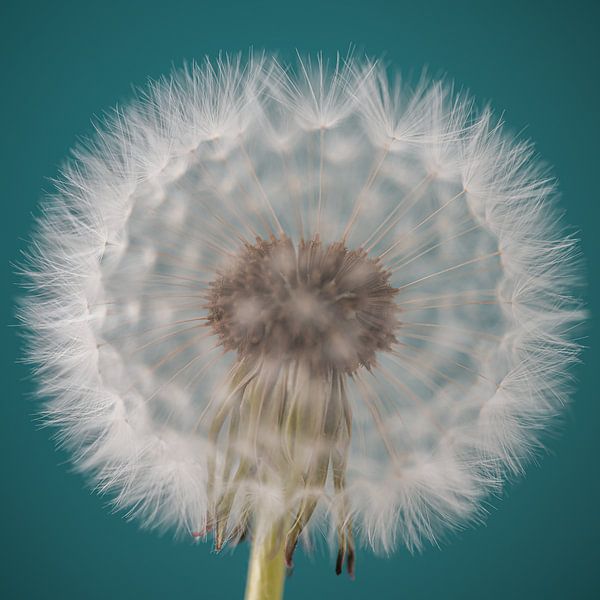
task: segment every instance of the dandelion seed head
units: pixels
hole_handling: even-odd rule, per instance
[[[28,352],[45,398],[43,416],[100,492],[112,495],[115,508],[147,525],[201,538],[210,535],[216,547],[259,533],[258,520],[280,528],[288,564],[298,543],[322,531],[338,548],[336,570],[354,568],[355,547],[362,543],[387,553],[400,544],[414,550],[481,516],[483,501],[544,446],[543,434],[569,399],[569,366],[579,358],[573,331],[584,316],[573,289],[578,282],[578,244],[563,231],[553,209],[554,183],[527,143],[513,139],[489,109],[477,111],[474,101],[444,83],[422,80],[415,87],[394,79],[376,62],[353,58],[300,60],[295,68],[258,55],[229,57],[188,66],[153,84],[130,105],[107,116],[93,139],[81,145],[64,169],[38,227],[26,272],[31,290],[20,315],[30,331]]]

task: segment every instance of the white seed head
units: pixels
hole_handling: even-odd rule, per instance
[[[578,275],[576,242],[562,233],[552,210],[553,183],[535,161],[530,145],[512,140],[487,110],[478,114],[467,96],[456,97],[444,83],[423,82],[415,88],[389,82],[384,69],[367,61],[301,61],[297,68],[283,67],[270,58],[225,58],[185,68],[154,84],[130,106],[108,117],[95,138],[75,152],[41,218],[28,270],[32,291],[21,314],[30,331],[29,357],[37,364],[47,422],[56,426],[61,442],[72,450],[76,464],[129,515],[148,525],[200,536],[212,530],[217,547],[256,531],[257,518],[282,528],[288,562],[298,539],[325,528],[339,544],[338,571],[345,556],[352,571],[355,539],[386,551],[403,542],[411,550],[478,515],[483,500],[509,474],[517,473],[542,443],[542,432],[568,399],[569,367],[579,355],[572,331],[583,315],[572,291]]]

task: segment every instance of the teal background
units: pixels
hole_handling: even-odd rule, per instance
[[[566,221],[579,229],[590,281],[585,297],[592,314],[600,312],[597,272],[600,207],[598,193],[600,11],[597,2],[461,2],[309,1],[293,3],[259,1],[185,2],[181,1],[19,2],[5,0],[0,9],[0,167],[1,185],[0,242],[5,263],[2,284],[2,378],[1,457],[0,596],[8,599],[239,598],[243,594],[247,547],[217,556],[205,545],[197,546],[142,531],[106,509],[106,501],[87,490],[81,477],[70,472],[67,455],[54,449],[49,432],[35,427],[30,369],[14,362],[21,353],[14,323],[15,276],[9,263],[17,261],[39,207],[40,196],[78,135],[90,132],[90,116],[131,97],[131,86],[168,72],[173,64],[223,50],[268,49],[292,56],[294,50],[335,52],[353,43],[373,55],[382,55],[405,72],[419,73],[425,65],[433,74],[444,72],[501,111],[511,126],[536,141],[540,154],[554,166],[561,185]],[[323,551],[308,557],[299,551],[295,571],[287,583],[287,599],[343,597],[390,599],[600,598],[600,488],[599,481],[598,324],[592,316],[586,330],[584,361],[576,370],[579,388],[559,435],[551,441],[551,453],[530,468],[526,478],[510,486],[504,499],[493,499],[486,525],[467,529],[443,545],[413,557],[403,550],[386,559],[360,551],[355,581],[333,575],[333,558]]]

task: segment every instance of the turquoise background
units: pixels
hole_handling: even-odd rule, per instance
[[[482,100],[491,100],[515,130],[525,130],[560,179],[566,220],[580,231],[590,284],[585,296],[592,313],[600,311],[597,274],[600,207],[598,193],[600,13],[597,2],[462,2],[308,1],[295,3],[254,1],[191,2],[167,1],[34,2],[5,0],[0,9],[1,245],[5,257],[2,300],[3,334],[1,444],[0,596],[7,599],[240,598],[244,587],[247,547],[217,557],[208,546],[177,542],[141,530],[106,509],[106,501],[87,490],[81,477],[70,472],[67,455],[54,449],[47,430],[39,430],[31,420],[36,406],[29,396],[33,388],[30,371],[15,361],[20,352],[14,321],[15,276],[9,262],[18,260],[43,191],[77,136],[90,131],[90,116],[131,97],[131,86],[168,72],[173,64],[223,50],[262,48],[292,56],[293,51],[344,50],[352,43],[374,55],[382,54],[405,72],[419,73],[425,65],[434,73],[446,72]],[[334,575],[332,558],[325,553],[297,556],[295,572],[288,581],[286,598],[391,598],[395,599],[600,598],[600,488],[599,479],[598,326],[593,317],[588,325],[584,362],[576,371],[580,384],[559,436],[550,442],[552,452],[530,468],[525,479],[509,487],[505,499],[493,501],[487,523],[455,535],[440,549],[430,548],[415,557],[402,550],[388,558],[378,558],[363,550],[359,553],[356,581]]]

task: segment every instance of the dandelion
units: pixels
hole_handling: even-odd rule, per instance
[[[56,426],[60,442],[72,451],[75,464],[129,516],[149,527],[164,528],[198,539],[211,538],[216,549],[248,537],[253,544],[247,598],[278,597],[299,540],[310,546],[322,533],[337,550],[336,571],[353,573],[358,544],[388,553],[399,544],[413,550],[482,515],[481,502],[543,446],[543,431],[568,399],[569,366],[579,355],[572,331],[582,314],[571,290],[577,278],[575,240],[563,234],[551,206],[555,182],[537,162],[530,144],[513,140],[487,109],[478,111],[471,99],[442,82],[423,81],[413,88],[391,78],[380,64],[351,58],[328,64],[319,57],[288,68],[265,56],[225,58],[187,67],[151,85],[129,106],[110,113],[93,139],[75,150],[40,221],[28,273],[32,292],[21,314],[30,331],[29,357],[36,363],[46,422]]]

